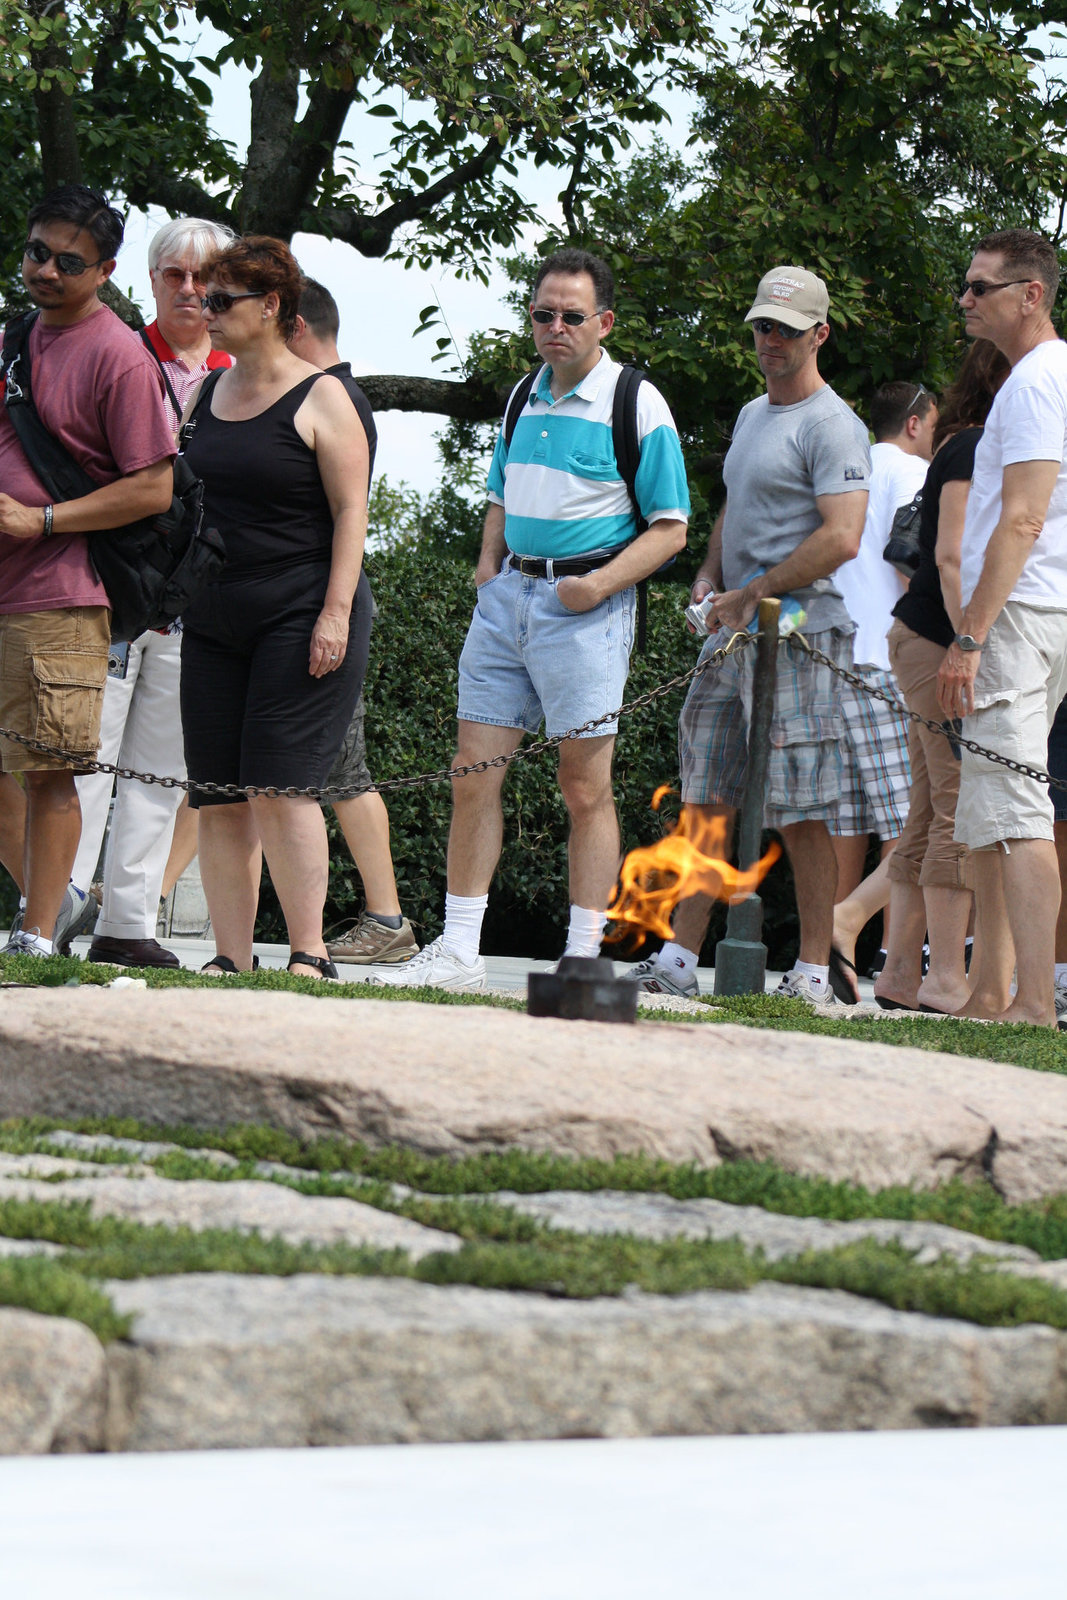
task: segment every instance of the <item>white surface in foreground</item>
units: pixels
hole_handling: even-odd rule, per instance
[[[1063,1511],[1067,1428],[919,1433],[493,1444],[0,1460],[0,1562],[4,1593],[22,1600],[291,1600],[354,1600],[652,1600],[720,1596],[733,1600],[1035,1600],[1061,1600],[1067,1580],[1067,1519]]]

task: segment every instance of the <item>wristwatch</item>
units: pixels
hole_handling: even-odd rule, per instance
[[[954,642],[961,651],[967,653],[980,651],[983,647],[971,634],[956,634]]]

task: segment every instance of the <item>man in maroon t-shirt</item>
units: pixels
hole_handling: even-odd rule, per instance
[[[102,195],[77,184],[50,193],[30,211],[22,279],[40,314],[29,335],[35,405],[43,422],[100,487],[78,499],[54,504],[25,456],[6,410],[0,410],[0,676],[0,726],[90,760],[96,755],[110,638],[108,598],[89,561],[86,533],[114,528],[167,509],[171,502],[175,443],[158,368],[138,339],[99,299],[96,291],[111,275],[123,236],[123,220]],[[78,844],[82,824],[72,765],[5,739],[0,742],[3,770],[23,772],[26,786],[25,907],[22,926],[0,954],[51,955],[52,937]]]

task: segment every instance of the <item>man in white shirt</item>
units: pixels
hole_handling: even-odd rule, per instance
[[[839,568],[835,580],[857,629],[854,639],[854,670],[869,687],[902,699],[890,667],[887,634],[904,582],[898,573],[882,557],[897,509],[910,503],[925,481],[938,412],[935,397],[920,383],[899,379],[879,386],[870,400],[869,419],[874,438],[868,507],[859,554]],[[851,896],[863,877],[870,835],[881,839],[883,861],[891,852],[906,822],[910,789],[907,722],[901,713],[863,691],[844,685],[841,690],[846,729],[842,752],[844,776],[833,841],[838,865],[838,903]],[[863,923],[887,902],[889,890],[884,871],[865,887],[855,906]],[[852,1000],[855,995],[838,990],[840,999]],[[852,987],[847,977],[838,981]]]
[[[973,256],[960,299],[969,336],[990,339],[1008,359],[1012,369],[994,402],[977,452],[963,538],[961,578],[962,620],[939,674],[939,701],[948,716],[964,716],[964,736],[1005,757],[1045,772],[1049,727],[1067,685],[1067,351],[1050,320],[1059,277],[1056,249],[1038,234],[1016,228],[984,237]],[[1060,891],[1048,785],[963,750],[955,838],[976,852],[996,852],[1015,952],[1017,991],[997,1020],[1054,1025],[1053,950]]]
[[[888,629],[905,582],[883,556],[896,511],[910,503],[925,482],[937,419],[937,401],[921,383],[898,379],[877,388],[870,399],[870,429],[876,440],[870,448],[870,496],[858,556],[838,569],[835,580],[855,625],[854,669],[870,687],[901,701],[902,695],[889,665]],[[852,685],[841,685],[841,706],[845,712],[845,740],[841,749],[843,780],[833,836],[833,853],[837,858],[837,905],[849,902],[835,916],[835,939],[841,938],[839,925],[858,930],[889,903],[889,882],[884,866],[904,829],[910,797],[910,759],[905,716]],[[845,955],[835,948],[830,971],[838,998],[852,1003],[857,994]],[[871,834],[880,838],[882,866],[860,887]],[[881,944],[881,960],[885,960],[889,910]],[[850,932],[843,941],[851,952],[855,938]]]

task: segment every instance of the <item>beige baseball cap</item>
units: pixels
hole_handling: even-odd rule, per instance
[[[753,306],[746,316],[746,323],[758,317],[768,317],[796,329],[807,329],[827,321],[829,305],[828,289],[822,279],[802,268],[791,266],[782,266],[771,270],[760,281]]]

